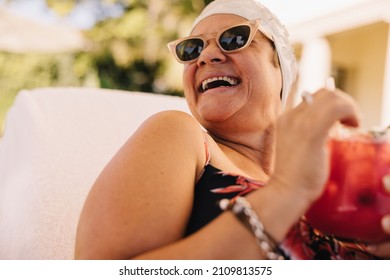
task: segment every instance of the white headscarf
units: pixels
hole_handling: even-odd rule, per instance
[[[295,56],[288,37],[289,37],[288,32],[275,15],[272,13],[257,0],[215,0],[208,5],[195,20],[193,24],[193,28],[202,20],[214,14],[234,14],[250,20],[261,19],[260,24],[258,29],[267,37],[274,42],[279,58],[282,76],[282,106],[285,108],[288,96],[291,90],[296,77],[297,69]]]

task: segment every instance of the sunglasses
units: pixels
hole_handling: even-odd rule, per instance
[[[216,43],[223,52],[228,53],[233,53],[245,49],[252,41],[260,24],[260,20],[251,20],[225,29],[218,33],[205,34],[187,37],[168,43],[168,47],[179,63],[188,63],[194,61],[199,58],[200,54],[207,45],[207,40],[215,36]]]

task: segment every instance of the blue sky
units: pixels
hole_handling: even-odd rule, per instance
[[[107,17],[117,17],[121,15],[123,11],[120,5],[104,5],[101,1],[91,0],[82,2],[75,7],[70,15],[65,18],[61,18],[54,12],[49,9],[46,5],[45,0],[14,0],[8,3],[4,0],[0,0],[0,5],[18,14],[44,22],[48,23],[59,22],[72,25],[71,26],[83,29],[87,29],[93,26],[97,20]]]

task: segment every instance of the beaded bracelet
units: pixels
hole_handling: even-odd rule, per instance
[[[239,196],[232,202],[228,199],[222,199],[219,204],[221,209],[225,211],[229,210],[248,228],[249,228],[255,237],[257,243],[268,259],[273,260],[283,260],[284,258],[281,254],[279,248],[270,236],[265,232],[264,227],[262,223],[256,213],[252,208],[248,200],[241,196]]]

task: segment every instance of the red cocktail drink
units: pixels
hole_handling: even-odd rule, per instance
[[[390,175],[390,144],[389,133],[361,133],[340,137],[334,137],[329,141],[330,155],[330,175],[323,194],[312,206],[306,214],[306,218],[313,227],[342,239],[353,240],[358,240],[366,242],[379,242],[390,238],[390,236],[383,232],[380,221],[384,214],[390,214],[390,190],[386,190],[385,177]]]

